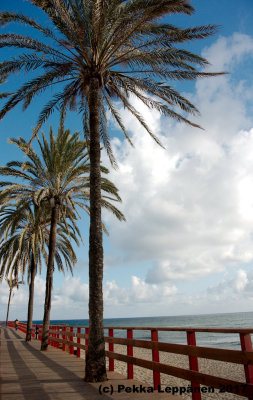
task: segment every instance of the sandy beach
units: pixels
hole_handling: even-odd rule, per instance
[[[207,373],[211,375],[225,378],[245,383],[244,367],[241,365],[212,360],[202,359],[199,358],[199,372]],[[189,368],[189,362],[187,356],[168,353],[160,352],[160,362],[170,365],[187,369]],[[153,371],[136,366],[134,366],[134,378],[142,382],[151,386],[153,385]],[[163,388],[163,386],[187,387],[191,382],[167,375],[161,373],[161,383]],[[243,397],[234,394],[226,393],[220,393],[216,389],[214,393],[202,394],[202,399],[217,399],[221,400],[225,399],[229,400],[236,399],[242,399]],[[147,360],[152,360],[152,351],[147,349],[134,348],[134,356],[140,358]],[[115,360],[115,371],[120,373],[123,375],[127,375],[127,364],[119,361]],[[126,346],[118,345],[114,345],[114,351],[121,354],[126,354]],[[181,399],[191,399],[191,395],[187,394],[183,394]],[[81,357],[85,358],[85,352],[81,350]],[[107,359],[107,366],[109,369],[109,362]],[[108,351],[108,344],[106,344],[106,348]]]

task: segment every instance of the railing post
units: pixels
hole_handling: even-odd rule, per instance
[[[109,358],[109,371],[114,371],[114,360],[113,358]],[[114,350],[114,343],[110,343],[109,341],[109,351],[113,352]],[[112,337],[113,339],[113,329],[111,328],[109,328],[109,337]]]
[[[160,373],[159,371],[153,371],[153,378],[154,390],[158,390],[158,388],[161,384]],[[152,329],[151,332],[151,341],[156,342],[158,342],[158,332],[156,329]],[[159,350],[152,350],[152,361],[157,362],[159,362]]]
[[[70,332],[70,328],[68,324],[66,324],[66,330],[65,328],[67,335],[65,335],[66,337],[66,341],[69,342],[70,338],[69,340],[70,336],[67,334]],[[65,351],[69,353],[70,352],[69,345],[67,342],[65,345]]]
[[[58,338],[56,339],[59,339],[60,326],[57,326],[56,329],[57,333],[56,337]],[[58,349],[60,344],[59,341],[56,342],[56,346]]]
[[[66,327],[64,327],[66,326],[62,327],[62,339],[65,340],[66,340],[66,334],[65,336]],[[62,350],[65,351],[65,343],[62,343]]]
[[[52,328],[49,324],[49,331],[48,335],[49,339],[48,341],[48,345],[51,345],[52,347],[52,339],[51,341],[52,337]]]
[[[53,348],[54,345],[54,339],[53,341],[54,335],[54,326],[51,326],[51,336],[50,343]]]
[[[69,352],[70,354],[74,354],[74,347],[75,346],[71,345],[69,347]],[[70,336],[69,339],[72,343],[73,341],[73,336]],[[73,332],[73,327],[70,327],[70,332]]]
[[[55,340],[54,342],[55,334],[55,326],[52,326],[52,346],[55,347]]]
[[[85,328],[85,334],[88,335],[89,335],[89,327]],[[85,338],[85,345],[88,346],[89,340],[88,338]],[[85,353],[87,356],[88,350],[88,348]]]
[[[191,382],[192,388],[192,399],[195,400],[201,400],[200,384],[195,382]],[[189,356],[189,364],[190,370],[199,372],[198,365],[198,358],[195,356]],[[196,346],[196,336],[194,331],[187,331],[187,344],[192,346]]]
[[[42,338],[41,333],[41,329],[42,325],[39,325],[39,333],[38,338],[41,342]]]
[[[253,350],[252,346],[251,335],[250,334],[246,334],[240,333],[240,339],[242,351],[252,352]],[[253,365],[244,365],[244,367],[246,382],[252,384],[253,382]]]
[[[81,350],[78,346],[77,348],[77,357],[80,358],[80,350]],[[77,329],[77,335],[81,334],[81,329],[79,326]],[[77,343],[80,344],[81,342],[81,338],[77,336]]]
[[[133,364],[128,363],[127,365],[127,369],[128,375],[127,373],[128,379],[133,379]],[[133,347],[129,345],[127,345],[127,355],[132,357],[133,355]],[[127,339],[133,339],[133,329],[127,329]]]
[[[35,338],[35,326],[36,325],[32,324],[32,332],[31,337],[34,338]]]

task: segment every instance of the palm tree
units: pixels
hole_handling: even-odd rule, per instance
[[[25,283],[22,281],[18,281],[18,278],[16,278],[12,279],[12,275],[9,279],[7,277],[6,280],[7,281],[9,288],[9,296],[7,308],[6,321],[6,328],[8,325],[8,320],[10,304],[12,293],[14,288],[16,287],[18,290],[19,285]]]
[[[8,275],[11,264],[10,260],[16,260],[23,268],[23,273],[26,266],[28,270],[29,296],[27,318],[27,326],[26,341],[31,341],[34,295],[34,285],[37,269],[41,270],[41,261],[42,255],[47,265],[47,258],[46,246],[49,240],[50,216],[48,207],[42,206],[31,206],[25,202],[21,202],[20,204],[6,205],[1,209],[0,213],[1,217],[0,222],[0,232],[5,234],[5,238],[0,247],[0,262],[1,260],[0,276]],[[73,227],[69,227],[68,232],[64,227],[60,227],[57,233],[55,259],[58,269],[64,272],[64,265],[61,258],[65,261],[66,268],[72,272],[72,266],[76,261],[75,253],[68,238],[68,234],[71,230],[71,236],[78,246],[79,242],[75,234]]]
[[[79,110],[83,116],[84,132],[90,143],[90,227],[89,250],[89,307],[90,331],[88,355],[86,359],[86,381],[102,381],[106,379],[103,319],[103,297],[102,290],[103,268],[103,257],[101,205],[100,136],[104,142],[112,163],[115,163],[111,150],[106,124],[106,107],[109,109],[130,143],[131,142],[113,100],[117,100],[132,113],[156,142],[161,144],[140,113],[132,106],[128,95],[133,95],[151,109],[156,109],[164,115],[196,127],[200,127],[188,119],[185,114],[198,114],[197,108],[167,83],[171,81],[193,80],[218,74],[201,72],[199,68],[208,64],[207,60],[189,51],[182,48],[182,43],[192,40],[205,38],[216,33],[216,26],[212,25],[181,29],[169,23],[160,21],[161,17],[177,13],[191,15],[194,11],[188,0],[34,0],[30,0],[32,4],[44,11],[54,29],[43,26],[31,18],[19,13],[5,12],[0,13],[0,23],[4,25],[10,22],[25,24],[39,32],[46,41],[15,34],[0,35],[2,47],[14,47],[22,49],[22,54],[12,59],[3,61],[0,67],[0,72],[7,75],[21,71],[37,71],[41,73],[33,77],[18,89],[8,100],[0,113],[0,118],[22,101],[25,110],[35,96],[52,87],[60,89],[43,108],[39,115],[34,136],[54,110],[67,108]],[[175,106],[181,110],[177,113]]]
[[[23,152],[28,154],[29,161],[21,163],[16,161],[8,163],[6,167],[0,167],[0,174],[21,178],[27,183],[23,184],[13,182],[1,183],[2,187],[6,186],[2,191],[0,197],[0,202],[5,202],[11,199],[23,199],[23,201],[32,202],[39,206],[45,203],[50,207],[50,229],[48,243],[49,252],[47,265],[46,288],[43,324],[43,332],[41,346],[41,350],[46,350],[48,346],[48,337],[50,318],[51,300],[51,296],[53,284],[53,275],[57,233],[57,227],[59,222],[68,230],[67,220],[69,219],[75,230],[79,233],[75,220],[77,212],[77,206],[89,214],[90,184],[89,174],[90,170],[86,148],[86,143],[81,141],[78,133],[71,135],[69,130],[62,131],[62,125],[59,129],[57,137],[54,138],[52,129],[50,129],[50,144],[42,133],[42,142],[38,140],[42,157],[41,159],[35,151],[30,148],[27,142],[23,139],[11,139],[10,142],[16,144]],[[124,216],[110,201],[120,201],[117,188],[107,179],[102,177],[102,189],[104,193],[101,204],[116,215],[117,219],[124,220]],[[109,172],[106,168],[100,167],[105,174]]]

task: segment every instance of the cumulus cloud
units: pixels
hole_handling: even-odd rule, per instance
[[[106,216],[111,232],[110,239],[114,247],[124,255],[121,262],[136,263],[152,260],[153,266],[147,271],[146,284],[187,280],[195,280],[205,275],[224,272],[228,267],[251,262],[253,258],[252,228],[253,216],[253,128],[253,121],[248,117],[245,99],[242,95],[242,81],[233,82],[232,74],[220,77],[198,80],[192,100],[201,109],[201,119],[197,121],[206,128],[204,132],[163,119],[158,113],[147,109],[135,99],[134,104],[145,117],[161,141],[166,146],[165,150],[156,145],[144,130],[125,110],[121,110],[126,126],[131,133],[135,148],[131,148],[126,141],[113,140],[114,149],[119,165],[119,171],[112,171],[110,179],[119,187],[123,203],[122,207],[128,223],[121,224]],[[212,62],[214,70],[223,70],[230,65],[235,71],[237,65],[246,58],[253,56],[253,39],[246,35],[236,34],[229,38],[221,38],[210,48],[205,50],[205,56]]]
[[[230,72],[231,68],[236,68],[237,64],[243,61],[248,57],[252,57],[253,49],[253,39],[251,36],[237,32],[229,37],[221,37],[210,47],[205,49],[202,53],[204,57],[208,59],[211,65],[209,68],[212,69],[214,65],[217,70],[222,70],[227,67]]]
[[[240,269],[241,270],[237,271],[237,275],[234,284],[234,288],[236,292],[242,292],[248,283],[249,282],[248,279],[247,274],[244,270]]]
[[[69,299],[67,300],[71,300],[77,302],[82,301],[80,302],[87,301],[88,299],[89,293],[89,289],[88,284],[84,283],[81,283],[80,278],[78,277],[67,277],[64,281],[62,288],[55,291],[55,295],[58,299],[58,297],[65,297]]]
[[[173,285],[165,284],[161,286],[154,284],[149,284],[143,280],[136,276],[131,276],[131,286],[128,288],[123,288],[117,284],[114,280],[110,281],[110,280],[105,281],[103,291],[104,289],[104,300],[105,306],[108,306],[122,304],[126,304],[151,303],[155,300],[159,299],[161,301],[177,292],[177,288]],[[54,307],[61,303],[61,305],[66,304],[75,304],[76,307],[78,303],[84,304],[88,302],[88,296],[89,290],[87,284],[82,284],[80,278],[73,277],[65,279],[60,289],[56,290],[54,294],[54,299],[52,305]]]
[[[120,317],[120,310],[124,310],[124,316],[128,316],[132,317],[150,315],[164,315],[195,314],[208,313],[227,312],[231,311],[238,312],[243,310],[250,311],[253,298],[252,292],[253,286],[253,272],[248,272],[240,268],[231,279],[227,273],[225,273],[223,279],[216,284],[197,291],[190,294],[179,288],[174,285],[169,285],[165,282],[160,282],[157,284],[149,284],[136,276],[132,276],[131,281],[131,286],[129,289],[121,288],[114,282],[107,282],[104,289],[105,299],[105,311],[107,315]]]
[[[177,293],[177,288],[173,285],[164,284],[164,285],[149,284],[136,276],[131,276],[131,284],[129,288],[121,287],[114,281],[107,280],[104,284],[104,303],[106,314],[110,316],[119,310],[123,307],[132,309],[134,306],[136,315],[141,315],[143,311],[143,306],[151,306],[154,304],[160,304],[171,301],[172,297]],[[66,277],[59,288],[53,290],[52,296],[51,319],[64,319],[69,318],[73,319],[88,318],[88,299],[89,289],[88,284],[82,282],[79,277]],[[9,320],[13,320],[17,317],[21,320],[26,320],[27,316],[28,290],[28,286],[25,285],[12,296]],[[34,320],[43,320],[45,289],[45,281],[42,277],[38,276],[35,281],[34,316]],[[9,291],[8,284],[4,282],[0,287],[0,299],[3,306],[0,311],[0,320],[4,320],[7,307]]]
[[[253,273],[248,273],[241,268],[232,279],[224,279],[219,283],[210,287],[206,290],[201,290],[197,293],[193,294],[187,294],[174,285],[170,285],[164,281],[156,284],[152,283],[148,283],[144,280],[134,275],[131,278],[130,288],[122,287],[114,281],[106,281],[104,284],[104,303],[105,317],[116,317],[123,316],[135,317],[149,315],[174,315],[191,313],[216,312],[224,312],[228,311],[227,306],[229,303],[233,311],[249,310],[250,304],[253,299],[252,295],[253,281]],[[82,283],[80,279],[72,277],[64,280],[59,288],[53,291],[51,315],[51,319],[73,319],[88,318],[88,285]],[[28,293],[28,287],[24,286],[21,290],[17,291],[12,299],[9,319],[13,320],[17,317],[21,320],[26,320]],[[43,316],[44,292],[45,282],[43,278],[38,276],[36,285],[34,309],[34,320],[41,320]],[[0,320],[4,320],[5,316],[8,298],[8,289],[7,284],[0,285],[0,298],[3,306],[0,311]]]

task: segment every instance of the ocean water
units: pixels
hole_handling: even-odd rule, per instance
[[[215,314],[200,315],[152,317],[104,319],[104,327],[176,327],[221,328],[232,328],[237,329],[248,328],[253,329],[253,312],[246,312],[244,313],[237,313]],[[239,334],[207,333],[200,332],[196,334],[197,345],[211,347],[233,349],[241,350]],[[185,332],[165,332],[159,331],[159,341],[182,344],[187,344]],[[51,324],[68,324],[71,326],[82,326],[84,327],[89,325],[88,319],[70,320],[51,320]],[[151,340],[150,331],[143,330],[139,331],[134,331],[134,338],[138,339]],[[126,337],[126,331],[114,329],[114,337]],[[34,323],[42,323],[42,321],[34,321]],[[105,330],[105,334],[107,335],[109,331]]]

